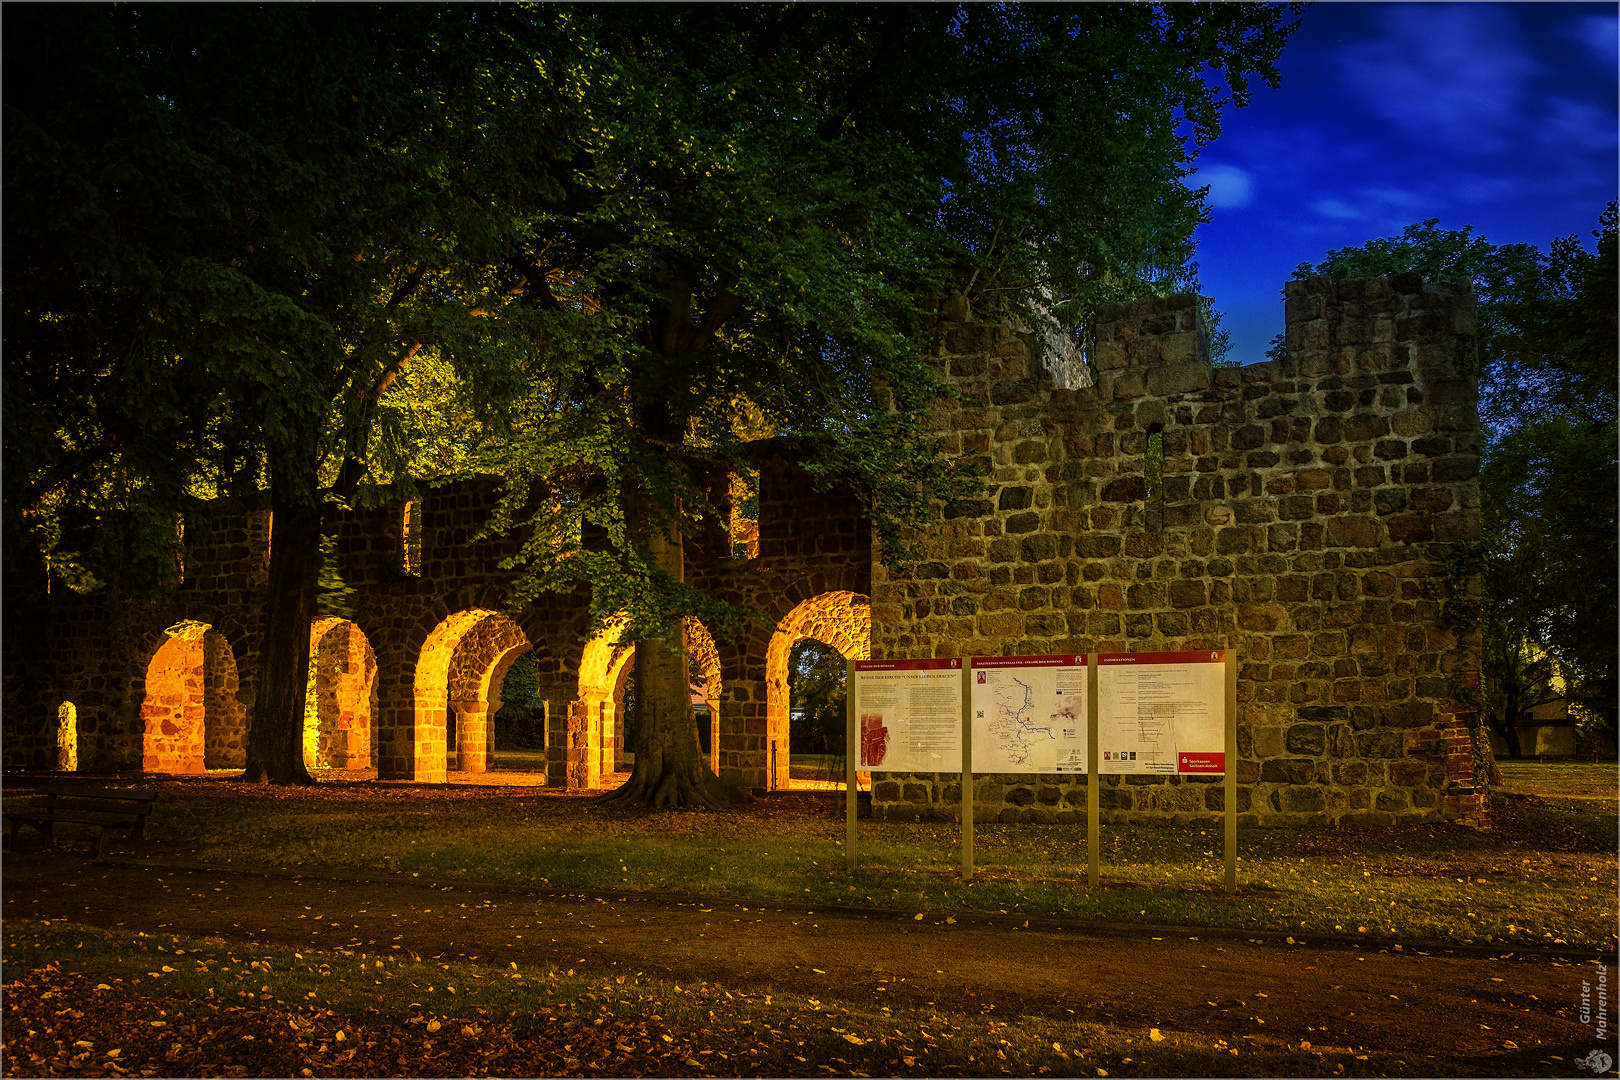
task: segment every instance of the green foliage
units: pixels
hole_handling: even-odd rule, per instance
[[[57,545],[56,571],[88,584],[67,550],[97,575],[167,583],[175,520],[198,500],[268,493],[277,521],[270,569],[272,604],[256,704],[293,732],[307,658],[300,627],[318,607],[320,515],[329,499],[360,506],[413,493],[416,478],[503,473],[509,496],[493,527],[525,530],[514,608],[541,592],[589,581],[596,624],[625,614],[628,639],[676,641],[681,616],[695,615],[723,635],[747,614],[684,584],[679,538],[727,515],[725,474],[748,469],[742,442],[762,429],[793,438],[818,485],[851,484],[864,501],[886,559],[905,560],[904,529],[977,482],[970,464],[943,456],[926,411],[944,393],[926,360],[939,297],[956,287],[985,315],[1018,314],[1039,328],[1071,332],[1097,303],[1187,287],[1202,197],[1181,180],[1255,75],[1272,85],[1293,6],[1149,4],[1114,6],[213,6],[122,4],[19,7],[6,29],[29,48],[8,55],[4,168],[4,491],[7,552],[81,511],[94,542]],[[268,717],[251,724],[250,770],[257,760]],[[650,703],[682,689],[642,685]]]
[[[928,521],[938,501],[976,486],[970,465],[945,459],[925,417],[943,391],[925,360],[937,301],[947,287],[963,288],[978,309],[1070,332],[1097,303],[1185,287],[1201,201],[1182,184],[1197,145],[1215,136],[1222,107],[1246,99],[1249,76],[1275,81],[1287,9],[1229,6],[893,7],[603,7],[570,23],[596,64],[580,100],[590,120],[557,164],[560,197],[531,219],[510,265],[514,287],[535,327],[535,358],[510,431],[483,443],[474,458],[506,472],[511,499],[496,527],[526,524],[525,577],[510,601],[589,580],[598,621],[627,612],[631,637],[671,637],[680,614],[732,626],[739,614],[691,591],[648,550],[649,538],[728,518],[716,473],[745,471],[741,430],[758,426],[800,440],[802,462],[821,485],[850,484],[864,500],[886,559],[905,561],[904,527]]]
[[[504,294],[491,271],[515,225],[547,187],[542,148],[564,118],[563,83],[517,86],[544,46],[526,18],[468,8],[402,8],[385,16],[361,7],[230,7],[183,11],[158,5],[84,6],[22,12],[10,29],[32,45],[8,57],[5,188],[5,318],[6,511],[10,540],[18,518],[85,506],[102,512],[101,528],[125,530],[123,547],[154,548],[142,517],[171,521],[189,498],[249,494],[271,487],[292,504],[318,505],[323,485],[350,499],[371,461],[390,479],[411,461],[402,423],[379,423],[379,397],[414,358],[457,364],[469,408],[498,399],[509,389],[521,319],[479,316],[503,308]]]
[[[846,711],[846,660],[836,649],[814,639],[803,639],[791,648],[788,663],[791,747],[795,754],[845,754],[847,734]]]

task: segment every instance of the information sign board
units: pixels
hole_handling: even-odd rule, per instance
[[[1226,772],[1225,650],[1188,652],[1100,654],[1098,658],[1098,732],[1099,772],[1107,774],[1219,774]]]
[[[1086,654],[1007,657],[976,657],[971,660],[972,771],[995,773],[1085,773],[1087,769],[1087,679]]]
[[[859,747],[858,768],[863,771],[907,772],[960,771],[962,762],[962,660],[956,659],[854,661],[850,691]]]

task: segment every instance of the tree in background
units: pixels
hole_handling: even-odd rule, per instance
[[[1434,218],[1406,228],[1401,235],[1331,252],[1318,264],[1301,263],[1294,276],[1324,275],[1336,280],[1417,272],[1432,280],[1470,279],[1478,295],[1482,417],[1486,438],[1481,480],[1485,597],[1482,654],[1485,716],[1516,757],[1522,753],[1517,728],[1550,702],[1567,699],[1587,718],[1590,737],[1613,744],[1616,728],[1616,647],[1620,637],[1616,590],[1617,541],[1616,320],[1616,203],[1604,211],[1590,251],[1574,236],[1555,239],[1546,252],[1525,244],[1495,246],[1468,228],[1442,231]]]
[[[299,746],[312,617],[316,614],[322,522],[330,506],[399,494],[409,450],[384,395],[411,363],[454,367],[466,408],[487,412],[508,396],[531,336],[499,268],[523,222],[551,192],[546,154],[576,116],[570,84],[578,69],[567,37],[511,8],[302,5],[186,7],[128,4],[30,7],[6,14],[10,41],[5,74],[4,473],[6,548],[14,552],[42,533],[52,566],[87,587],[96,574],[135,588],[171,579],[178,522],[221,495],[261,499],[273,512],[267,608],[247,750],[248,779],[308,783]],[[82,561],[47,549],[66,523],[88,525]],[[543,80],[532,75],[554,47],[563,54]]]
[[[791,746],[800,753],[841,756],[845,753],[847,733],[846,706],[846,660],[836,649],[814,639],[805,639],[795,644],[790,651],[788,666]]]

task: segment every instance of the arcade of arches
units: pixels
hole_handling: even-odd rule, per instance
[[[534,649],[521,627],[507,616],[488,609],[467,609],[443,619],[427,636],[414,663],[410,711],[379,709],[379,661],[366,634],[351,620],[324,617],[313,624],[303,743],[307,768],[366,771],[442,783],[451,772],[480,774],[490,768],[495,748],[493,718],[502,706],[502,685],[513,662]],[[148,664],[143,708],[143,771],[189,773],[243,767],[247,711],[237,695],[237,671],[231,643],[205,623],[184,623],[170,629]],[[635,644],[618,642],[621,625],[599,631],[582,649],[574,699],[566,707],[567,724],[552,742],[568,765],[566,787],[600,788],[620,782],[627,767],[624,725],[627,686],[635,664]],[[787,658],[795,642],[814,637],[854,660],[870,656],[870,605],[865,595],[837,590],[798,603],[779,621],[765,650],[765,717],[761,742],[770,750],[763,787],[790,787]],[[729,722],[723,649],[700,622],[689,618],[684,625],[685,646],[695,673],[693,704],[708,707],[708,763],[720,773],[723,749],[744,725]],[[378,734],[392,729],[397,744],[412,748],[409,770],[386,767]],[[72,703],[63,704],[58,728],[73,731]],[[73,751],[65,749],[58,761],[75,761]],[[71,746],[76,735],[63,734],[63,746]]]

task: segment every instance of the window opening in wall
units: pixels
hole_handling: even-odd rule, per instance
[[[757,471],[744,474],[732,474],[730,480],[730,513],[729,532],[732,543],[732,558],[737,559],[748,559],[757,558],[759,554],[759,496]]]
[[[341,573],[338,551],[338,538],[336,534],[321,535],[318,547],[320,558],[317,580],[316,612],[318,616],[352,619],[354,615],[353,605],[355,589],[346,582]]]
[[[411,576],[421,576],[421,550],[422,546],[421,507],[420,500],[405,500],[402,513],[403,539],[402,565],[405,573]]]
[[[1144,511],[1148,530],[1156,532],[1162,531],[1164,504],[1164,450],[1162,429],[1149,431],[1144,464],[1144,475],[1146,491]]]

